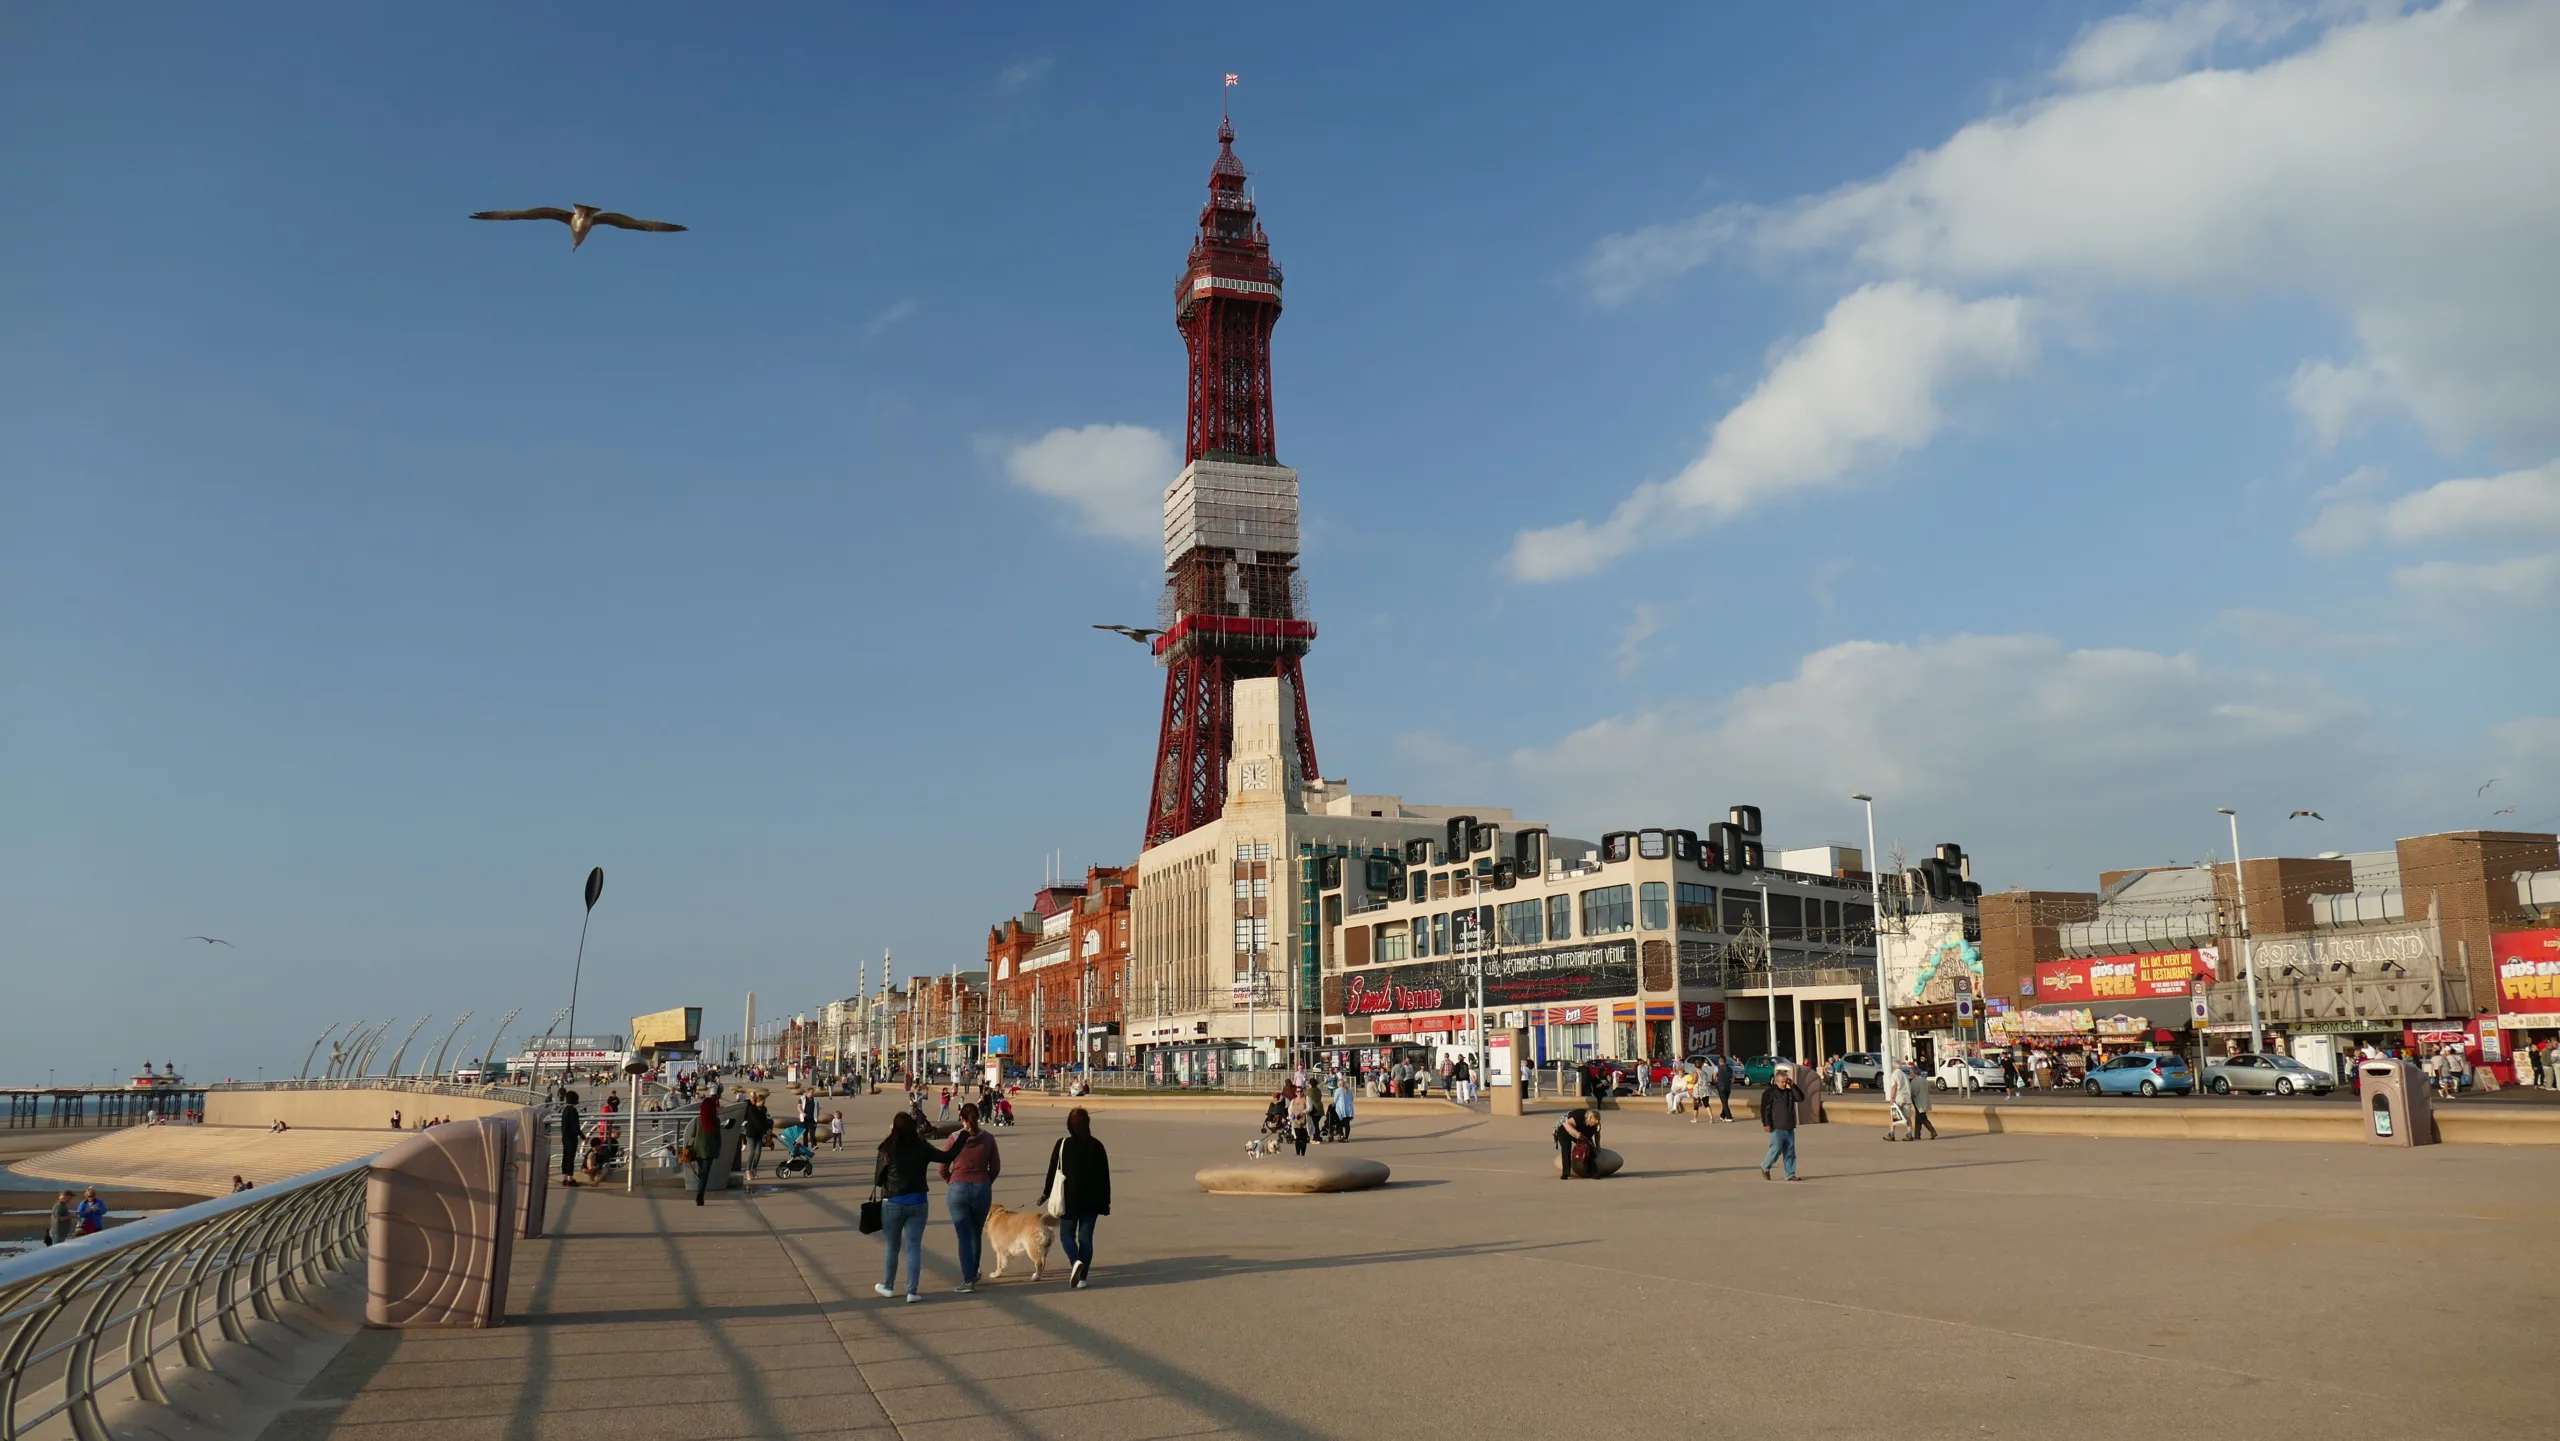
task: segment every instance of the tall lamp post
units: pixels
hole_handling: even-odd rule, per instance
[[[1871,884],[1871,940],[1874,952],[1880,1026],[1881,1064],[1888,1069],[1895,1064],[1889,998],[1881,939],[1883,932],[1883,913],[1880,870],[1878,863],[1872,796],[1858,792],[1850,797],[1864,805],[1867,837],[1867,851],[1864,858]]]
[[[577,1034],[575,1030],[574,1017],[583,960],[583,945],[593,910],[600,897],[605,875],[600,867],[594,867],[584,886],[585,909],[573,972],[573,985],[567,1015],[568,1023],[567,1044],[574,1055]],[[564,1086],[571,1071],[564,1061],[563,1080]]]
[[[2237,919],[2242,949],[2244,981],[2247,994],[2252,1054],[2263,1054],[2263,1029],[2260,1015],[2254,964],[2253,943],[2249,924],[2236,812],[2233,808],[2217,808],[2229,821],[2232,850]]]

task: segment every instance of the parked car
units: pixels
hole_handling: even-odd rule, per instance
[[[2088,1075],[2083,1085],[2089,1094],[2136,1094],[2154,1096],[2164,1092],[2187,1094],[2193,1091],[2195,1083],[2193,1072],[2183,1056],[2162,1052],[2134,1052],[2112,1058]]]
[[[1965,1089],[1968,1085],[1978,1090],[1997,1090],[2004,1085],[2003,1071],[1997,1061],[1977,1056],[1944,1057],[1937,1063],[1931,1082],[1932,1088],[1940,1092]]]
[[[1881,1059],[1876,1053],[1850,1053],[1841,1057],[1841,1070],[1845,1087],[1854,1089],[1862,1086],[1870,1089],[1882,1089],[1883,1071]]]
[[[1776,1068],[1782,1062],[1782,1058],[1772,1055],[1761,1055],[1747,1058],[1743,1064],[1743,1079],[1747,1085],[1764,1086],[1773,1082]]]
[[[2303,1091],[2325,1096],[2336,1084],[2327,1072],[2318,1070],[2288,1055],[2242,1053],[2207,1061],[2204,1070],[2205,1087],[2214,1094],[2226,1095],[2235,1092],[2259,1092],[2287,1096]]]

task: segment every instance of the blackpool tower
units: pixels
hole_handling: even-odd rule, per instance
[[[1184,467],[1165,495],[1165,583],[1155,652],[1166,673],[1159,746],[1145,831],[1147,847],[1162,844],[1221,816],[1233,739],[1232,690],[1238,680],[1279,677],[1295,706],[1296,765],[1303,783],[1319,779],[1300,663],[1315,636],[1299,571],[1298,477],[1276,459],[1270,341],[1282,304],[1282,274],[1258,220],[1244,169],[1233,152],[1233,127],[1222,120],[1219,152],[1176,298],[1176,322],[1189,354]]]

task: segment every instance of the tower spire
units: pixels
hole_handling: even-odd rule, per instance
[[[1233,736],[1231,694],[1234,681],[1275,676],[1288,682],[1295,706],[1297,767],[1306,783],[1319,779],[1299,662],[1315,636],[1297,564],[1299,545],[1297,475],[1277,460],[1272,401],[1271,336],[1282,308],[1282,274],[1258,218],[1230,118],[1222,113],[1218,151],[1176,299],[1176,323],[1188,351],[1184,470],[1166,494],[1166,580],[1157,653],[1168,670],[1158,757],[1146,833],[1149,847],[1183,834],[1222,815]]]

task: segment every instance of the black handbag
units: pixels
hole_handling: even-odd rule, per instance
[[[882,1199],[876,1189],[874,1193],[860,1205],[858,1229],[861,1234],[875,1234],[883,1229]]]

